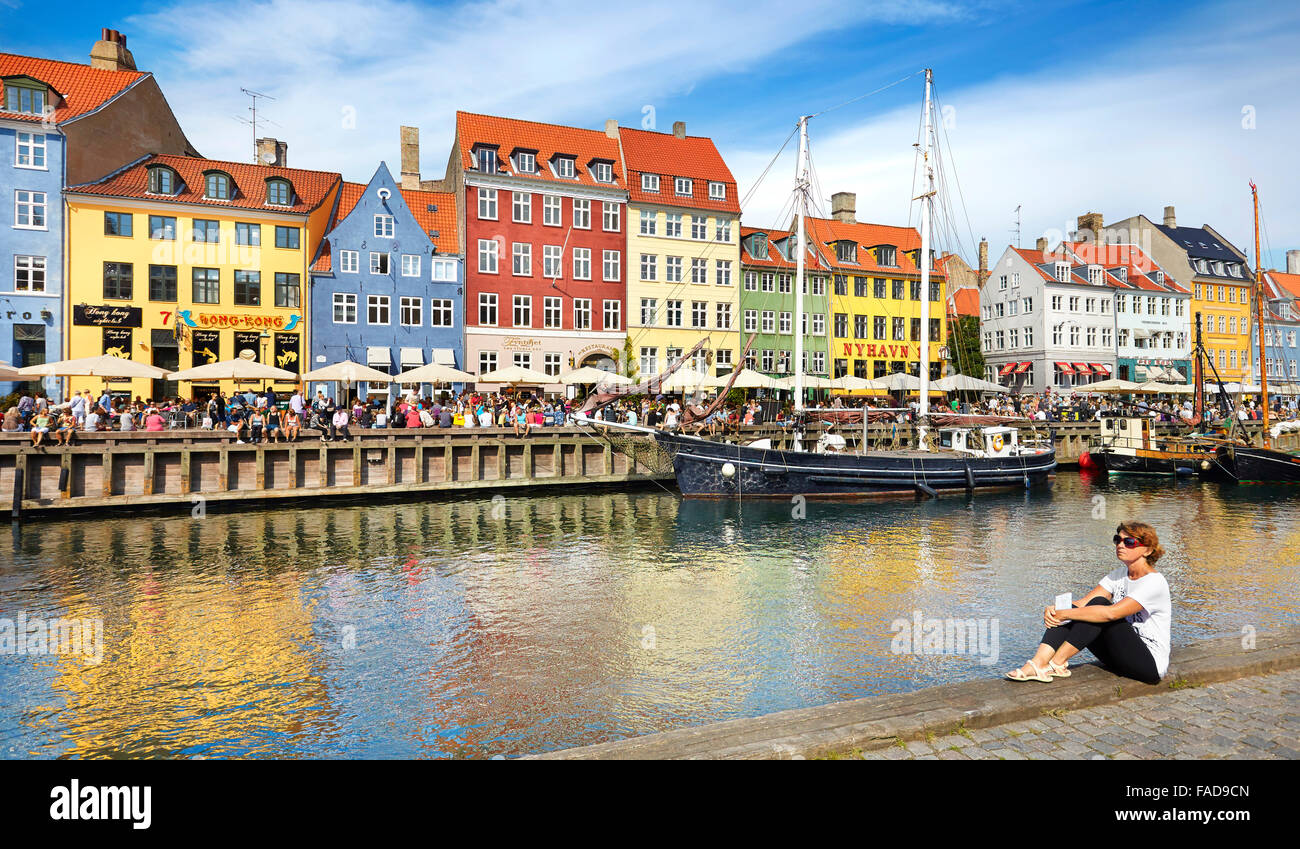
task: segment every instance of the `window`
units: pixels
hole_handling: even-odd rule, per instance
[[[597,162],[594,165],[593,177],[598,181],[608,183],[613,182],[612,164],[607,162]]]
[[[550,376],[555,377],[560,374],[561,364],[561,355],[558,353],[546,353],[544,356],[544,373]]]
[[[514,366],[525,369],[531,369],[532,361],[532,354],[523,352],[515,352],[512,358]]]
[[[621,278],[621,252],[614,250],[603,250],[603,280],[607,282],[618,282]]]
[[[133,215],[129,213],[104,212],[104,235],[133,237]]]
[[[658,374],[657,363],[657,348],[653,347],[642,347],[640,350],[640,371],[642,375],[650,376]]]
[[[486,174],[494,174],[498,173],[498,159],[496,150],[489,147],[478,147],[474,150],[476,167],[480,171]]]
[[[267,204],[290,206],[292,195],[290,184],[284,180],[269,180],[266,185],[267,187]]]
[[[531,244],[527,243],[512,243],[512,274],[516,276],[532,276],[531,263]]]
[[[617,300],[611,300],[607,299],[603,301],[603,331],[618,331],[621,327],[621,302]]]
[[[558,177],[567,179],[571,179],[575,178],[575,162],[573,158],[557,156],[552,160],[554,165],[555,172]]]
[[[775,333],[776,319],[775,311],[769,310],[764,310],[761,314],[761,328],[763,333]]]
[[[574,330],[591,330],[592,308],[592,300],[588,298],[574,298]]]
[[[1101,343],[1103,347],[1109,348],[1112,344],[1112,329],[1104,326],[1101,330]],[[1026,345],[1030,344],[1029,341],[1030,334],[1027,328],[1026,337]]]
[[[602,229],[607,232],[618,232],[621,227],[621,217],[620,204],[613,202],[602,202]]]
[[[707,302],[696,301],[692,301],[691,308],[691,328],[707,328],[707,320],[708,306]]]
[[[497,189],[481,188],[477,188],[478,210],[478,218],[482,220],[497,220]]]
[[[192,301],[197,304],[216,304],[220,302],[220,282],[219,269],[213,268],[196,268],[192,268]]]
[[[826,327],[825,314],[821,313],[814,313],[812,316],[812,334],[819,336],[825,335]],[[804,313],[804,323],[806,326],[808,313]]]
[[[200,243],[220,243],[220,230],[219,221],[214,220],[194,219],[192,222],[192,241]]]
[[[676,195],[690,197],[693,193],[693,189],[692,180],[687,178],[677,177],[674,180],[674,187]]]
[[[531,223],[531,215],[532,197],[530,193],[520,192],[512,192],[512,220],[517,223]]]
[[[588,199],[575,199],[572,201],[573,219],[573,227],[577,229],[591,229],[591,201]]]
[[[237,222],[235,226],[236,245],[260,246],[260,240],[261,224],[241,223]],[[355,256],[355,252],[351,252]],[[351,270],[355,271],[355,267]]]
[[[231,182],[228,175],[219,173],[210,173],[205,176],[205,195],[206,199],[229,200],[231,196]]]
[[[745,271],[744,286],[745,291],[758,291],[758,273],[753,271]]]
[[[648,327],[654,326],[657,309],[657,299],[641,298],[641,325]]]
[[[149,265],[148,287],[149,301],[177,302],[177,266]]]
[[[728,260],[715,260],[715,284],[722,286],[731,286],[731,262]]]
[[[498,273],[498,243],[494,240],[481,238],[478,242],[478,272],[494,274]]]
[[[36,256],[15,255],[14,291],[23,292],[44,292],[46,277],[46,257]]]
[[[46,192],[19,190],[15,192],[15,227],[27,229],[46,229]]]
[[[758,311],[753,309],[748,309],[743,311],[743,320],[744,332],[750,333],[757,332],[758,328]]]
[[[359,261],[358,252],[354,250],[344,250],[340,252],[340,271],[348,273],[358,273]]]
[[[572,261],[573,263],[573,278],[576,280],[591,280],[591,248],[574,248]]]
[[[695,284],[707,284],[707,260],[700,258],[692,258],[691,263],[691,282]]]
[[[533,152],[520,151],[516,154],[517,170],[521,173],[531,174],[536,172],[536,158]]]
[[[260,306],[260,271],[234,271],[234,303],[238,305],[255,306]]]
[[[562,298],[552,296],[544,298],[544,327],[550,329],[559,329],[562,325]]]
[[[105,299],[131,299],[133,286],[133,267],[132,263],[103,262],[104,284],[103,290]]]
[[[729,371],[732,366],[732,355],[733,351],[729,349],[724,348],[716,350],[715,366]]]
[[[551,195],[543,195],[543,224],[547,226],[561,226],[562,222],[561,199],[559,196]]]
[[[479,298],[479,324],[489,326],[497,326],[497,312],[498,296],[494,293],[480,293]]]
[[[1024,329],[1024,345],[1027,347],[1033,347],[1033,330],[1032,326],[1026,326]]]
[[[730,243],[731,221],[728,219],[720,219],[716,220],[715,241],[723,243]]]
[[[154,240],[176,240],[176,219],[173,217],[151,215],[149,218],[149,224],[150,238]]]
[[[681,300],[668,300],[666,303],[666,325],[670,327],[682,327],[683,312]]]
[[[391,323],[390,310],[390,298],[386,295],[369,295],[367,299],[368,315],[368,323],[374,325],[387,325]]]
[[[774,371],[774,362],[773,351],[770,349],[764,349],[761,353],[761,367],[763,372],[770,372]]]
[[[277,225],[275,229],[275,245],[277,248],[298,249],[300,245],[300,228],[294,227],[281,226]]]
[[[1060,311],[1063,307],[1063,296],[1059,295],[1053,295],[1052,298],[1051,308],[1055,311]]]
[[[39,169],[46,169],[46,136],[40,133],[18,132],[17,137],[15,166],[19,167]]]
[[[642,174],[641,181],[641,185],[642,191],[657,193],[659,192],[659,176],[655,174]]]
[[[376,214],[374,217],[374,233],[375,237],[390,238],[394,237],[394,217],[386,214]]]
[[[493,351],[480,351],[479,358],[479,374],[495,371],[497,367],[498,357],[497,352]]]
[[[691,216],[691,238],[695,240],[708,240],[707,229],[707,218],[700,216]]]
[[[640,210],[640,235],[656,235],[656,228],[657,214],[653,211],[649,210]]]
[[[4,88],[5,97],[4,106],[4,111],[36,115],[44,115],[46,107],[46,89],[15,83],[7,83]]]
[[[420,271],[421,257],[417,255],[402,254],[402,276],[407,277],[420,277]]]
[[[782,334],[792,334],[793,330],[792,325],[792,313],[788,311],[781,311],[779,318],[779,332]]]
[[[904,280],[892,280],[892,298],[898,300],[904,299]]]
[[[921,301],[921,286],[919,280],[909,281],[910,300]]]
[[[513,326],[518,327],[532,327],[532,322],[531,312],[532,300],[531,296],[525,295],[514,295],[512,300],[513,302]]]
[[[774,292],[775,275],[771,272],[763,272],[760,274],[761,286],[761,290],[764,292]]]
[[[912,318],[910,321],[910,341],[920,341],[921,321],[919,318]]]
[[[170,168],[162,167],[153,167],[148,170],[148,191],[153,194],[174,195],[178,187],[175,173]]]
[[[642,280],[653,281],[657,279],[657,256],[642,254],[640,257],[640,276]]]
[[[547,245],[543,247],[543,276],[548,279],[555,280],[560,278],[563,274],[562,263],[561,246],[551,245]]]
[[[431,299],[430,304],[431,326],[438,327],[450,327],[454,326],[453,302],[451,299]]]
[[[891,246],[883,246],[877,249],[877,261],[880,266],[897,267],[897,263],[896,248]]]
[[[717,330],[730,330],[732,323],[732,304],[724,302],[717,302],[715,312]]]
[[[1016,327],[1009,330],[1009,347],[1014,349],[1019,347],[1019,331]]]
[[[388,253],[372,251],[370,254],[370,273],[380,275],[388,275],[390,270],[389,262],[390,258]]]
[[[298,308],[300,304],[300,274],[294,273],[276,272],[274,277],[275,295],[275,306],[285,308]]]
[[[783,273],[778,275],[778,291],[783,294],[788,294],[792,292],[792,275]]]
[[[679,213],[665,213],[665,236],[679,238],[682,236],[682,220],[683,216]]]
[[[457,264],[455,260],[434,259],[432,262],[432,279],[435,281],[447,281],[454,282],[456,279],[456,272]]]
[[[906,332],[905,319],[901,317],[894,317],[892,320],[892,339],[895,341],[906,341]]]
[[[333,296],[333,321],[337,324],[355,324],[357,320],[357,294],[335,292]]]
[[[887,337],[887,319],[883,316],[875,316],[873,320],[873,339],[884,341]]]
[[[834,335],[838,337],[847,337],[848,333],[848,315],[845,313],[836,313],[834,316]]]
[[[712,200],[725,200],[726,196],[726,191],[725,184],[721,182],[710,181],[709,186],[709,198]]]
[[[666,266],[665,281],[671,283],[682,282],[683,268],[683,258],[670,256],[666,258]]]

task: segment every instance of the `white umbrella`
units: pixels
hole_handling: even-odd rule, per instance
[[[18,373],[25,376],[41,377],[88,376],[108,378],[166,378],[169,373],[164,369],[122,357],[107,355],[60,361],[21,368]]]
[[[1141,384],[1116,378],[1111,378],[1089,384],[1082,384],[1073,388],[1079,393],[1095,392],[1099,393],[1110,392],[1128,392],[1141,391]]]
[[[376,369],[351,361],[344,361],[307,372],[301,377],[305,381],[314,381],[337,382],[350,384],[359,382],[380,383],[392,383],[399,379]]]
[[[894,393],[920,389],[920,382],[919,378],[906,373],[899,372],[891,374],[879,379],[879,382],[883,384],[888,390]]]
[[[632,379],[616,373],[588,366],[559,375],[557,381],[564,384],[626,385],[634,383]]]
[[[764,388],[775,389],[780,387],[776,380],[751,369],[745,368],[740,371],[732,388]],[[704,385],[712,387],[725,387],[735,372],[705,379]]]
[[[947,392],[962,391],[972,391],[1008,393],[1008,389],[1002,385],[963,374],[956,374],[932,382],[930,387]]]
[[[25,376],[18,370],[6,363],[0,363],[0,380],[7,381],[23,381]]]
[[[405,384],[428,383],[471,383],[479,379],[474,374],[459,370],[445,364],[431,363],[407,371],[391,379],[395,382],[400,382]]]
[[[837,388],[831,379],[813,375],[805,375],[803,378],[803,387],[805,390],[812,389],[832,389]],[[775,379],[780,388],[791,391],[795,390],[796,380],[794,374],[786,377]]]
[[[669,377],[659,382],[660,390],[670,391],[693,390],[708,385],[709,375],[687,368],[680,368],[672,373]]]
[[[888,389],[887,385],[880,380],[864,378],[853,375],[847,375],[831,380],[831,388],[846,391],[866,390],[881,391]]]
[[[1194,394],[1195,390],[1194,386],[1182,384],[1164,383],[1156,381],[1149,381],[1139,385],[1134,391],[1141,393],[1164,394]]]
[[[511,365],[500,369],[479,374],[475,381],[480,384],[550,384],[558,382],[556,377],[519,366]]]
[[[218,380],[274,380],[299,382],[299,374],[248,359],[234,358],[168,374],[170,380],[192,382]]]

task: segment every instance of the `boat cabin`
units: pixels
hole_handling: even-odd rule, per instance
[[[1103,417],[1100,421],[1101,428],[1098,442],[1101,447],[1151,448],[1151,421],[1144,417],[1121,418]]]
[[[1003,426],[977,428],[944,428],[939,431],[939,444],[943,448],[984,457],[1005,457],[1018,453],[1019,441],[1019,429]]]

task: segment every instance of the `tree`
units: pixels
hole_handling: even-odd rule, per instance
[[[639,376],[639,364],[634,356],[634,351],[632,341],[630,337],[626,337],[623,348],[624,370],[624,376],[636,381]]]
[[[947,343],[950,354],[950,360],[957,373],[984,379],[985,363],[980,344],[980,325],[978,316],[963,315],[955,322],[949,322],[949,333]]]

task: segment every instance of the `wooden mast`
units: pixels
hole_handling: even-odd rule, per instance
[[[1271,447],[1267,374],[1265,356],[1266,352],[1264,330],[1263,311],[1264,293],[1260,245],[1259,207],[1257,188],[1253,181],[1250,184],[1252,194],[1254,215],[1256,268],[1255,266],[1254,288],[1257,324],[1256,332],[1259,351],[1259,365],[1261,377],[1261,397],[1263,430],[1261,435],[1265,447]]]

